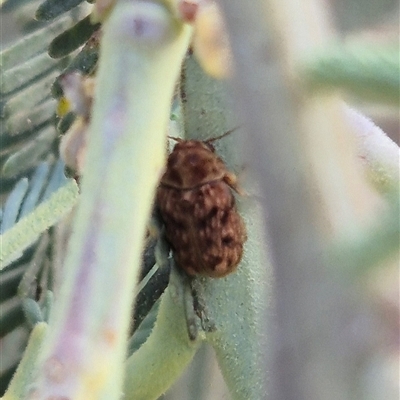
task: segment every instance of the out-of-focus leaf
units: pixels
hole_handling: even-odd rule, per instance
[[[354,44],[350,46],[336,46],[317,53],[313,59],[309,59],[303,67],[305,82],[310,89],[317,92],[323,90],[337,88],[346,90],[353,96],[376,102],[383,102],[398,105],[400,104],[400,54],[398,46],[376,46],[361,44]]]
[[[367,229],[359,232],[355,232],[352,240],[346,237],[342,241],[338,240],[333,246],[329,255],[336,261],[334,265],[341,265],[346,269],[346,273],[349,273],[356,277],[365,274],[373,268],[379,267],[392,257],[398,257],[400,246],[400,226],[399,222],[400,208],[400,203],[398,191],[390,196],[389,201],[390,208],[382,214],[376,222]]]
[[[71,183],[69,179],[66,178],[64,173],[65,165],[62,161],[63,160],[59,160],[55,165],[51,175],[48,182],[46,189],[42,197],[42,201],[48,200],[50,196],[57,190],[65,185],[69,182]]]
[[[21,280],[17,290],[18,296],[22,299],[27,298],[31,298],[35,297],[36,293],[37,281],[39,272],[42,267],[44,258],[48,249],[50,241],[48,233],[44,233],[41,238],[39,242],[35,249],[33,256]]]
[[[33,211],[39,200],[41,194],[46,184],[47,180],[50,170],[50,166],[48,162],[41,162],[37,168],[29,183],[30,186],[29,191],[22,205],[19,218],[21,218]]]
[[[36,20],[34,16],[37,9],[41,2],[40,0],[31,0],[26,4],[19,7],[14,11],[12,15],[16,23],[20,28],[22,34],[28,34],[34,30],[39,29],[46,26],[46,22]]]
[[[0,73],[1,73],[30,59],[39,53],[44,52],[54,37],[55,36],[61,33],[73,23],[71,16],[67,16],[63,17],[49,25],[26,36],[11,46],[7,48],[0,54],[1,64]]]
[[[0,94],[5,95],[10,93],[25,86],[30,82],[31,83],[41,78],[44,74],[48,73],[57,67],[59,63],[50,58],[47,53],[43,53],[34,57],[29,60],[10,69],[3,73],[2,79],[0,83]]]
[[[48,290],[47,291],[44,298],[44,303],[42,309],[42,314],[45,322],[48,322],[50,314],[53,304],[54,300],[54,296],[52,291]]]
[[[14,11],[21,7],[23,7],[25,3],[28,3],[33,0],[4,0],[0,2],[0,8],[2,12],[6,13]]]
[[[27,267],[25,264],[21,264],[16,268],[2,272],[0,275],[0,302],[2,302],[9,299],[17,294],[17,289],[23,275]]]
[[[62,33],[55,38],[51,43],[48,50],[50,57],[54,58],[58,58],[63,57],[69,54],[87,42],[95,31],[100,28],[100,24],[92,24],[90,21],[90,15],[80,21],[75,25]]]
[[[22,300],[22,307],[27,321],[32,327],[36,325],[37,323],[41,322],[45,321],[44,320],[40,307],[36,301],[30,298],[26,298]]]
[[[3,132],[3,136],[7,135],[11,138],[30,132],[35,131],[38,127],[51,122],[55,119],[56,102],[53,98],[31,109],[24,110],[7,119],[5,125],[5,132]]]
[[[19,150],[10,156],[3,166],[2,171],[3,176],[7,178],[13,177],[21,174],[30,168],[35,166],[49,150],[50,147],[57,135],[57,133],[54,127],[50,126],[42,131],[39,135],[29,142]]]
[[[2,222],[0,228],[0,233],[2,234],[9,229],[14,225],[17,219],[20,208],[23,200],[27,192],[29,185],[28,178],[23,178],[16,184],[13,190],[8,197],[3,210],[3,217]]]
[[[53,19],[77,6],[85,0],[45,0],[39,7],[35,15],[38,20],[49,20]]]
[[[63,71],[64,73],[72,71],[79,71],[84,75],[88,75],[92,73],[96,67],[99,56],[100,35],[101,35],[100,31],[96,31],[92,36],[84,47],[70,63],[67,68]],[[58,78],[54,84],[52,90],[52,95],[56,98],[62,97],[63,92]]]
[[[39,103],[45,100],[50,97],[50,90],[53,83],[56,78],[59,74],[59,72],[54,72],[35,83],[30,84],[27,88],[19,92],[7,100],[4,105],[3,112],[1,116],[6,118],[10,116],[23,110],[26,110],[35,106]]]
[[[75,120],[76,116],[73,112],[68,112],[64,117],[60,119],[59,123],[57,125],[57,131],[61,134],[63,134],[67,132],[67,131],[71,126]]]
[[[17,368],[18,364],[19,363],[15,363],[14,365],[10,367],[5,370],[0,371],[0,396],[4,393],[7,388],[9,383]]]
[[[5,303],[1,303],[1,309],[2,311],[0,315],[0,337],[3,337],[10,332],[20,325],[24,322],[24,314],[21,302],[15,298]]]

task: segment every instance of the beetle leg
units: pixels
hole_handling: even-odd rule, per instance
[[[171,278],[173,275],[174,279],[170,279],[170,284],[172,282],[179,281],[178,287],[183,303],[183,305],[188,335],[190,340],[193,341],[197,340],[199,333],[199,322],[195,311],[194,304],[191,282],[192,278],[190,277],[173,262],[173,269],[171,272]]]
[[[192,290],[191,289],[190,278],[185,280],[184,287],[184,305],[186,320],[187,328],[190,341],[195,341],[198,337],[199,329],[196,312],[194,305]]]
[[[194,310],[196,314],[200,320],[201,325],[204,331],[209,333],[216,331],[216,325],[213,319],[209,317],[209,313],[208,312],[201,282],[198,278],[192,278],[190,282],[193,300],[193,304]]]

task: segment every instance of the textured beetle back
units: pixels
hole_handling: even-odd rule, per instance
[[[211,181],[221,179],[225,173],[225,166],[223,162],[213,151],[211,147],[199,141],[191,140],[179,142],[174,148],[167,161],[167,169],[161,180],[161,184],[168,186],[183,189],[190,189]]]
[[[228,183],[231,179],[232,174],[226,168],[222,161],[207,144],[192,140],[179,142],[168,158],[167,169],[161,180],[157,193],[157,202],[160,212],[165,224],[167,238],[172,248],[177,265],[183,269],[190,275],[205,275],[213,277],[222,277],[234,271],[241,259],[246,238],[246,233],[244,224],[236,209],[234,196]]]

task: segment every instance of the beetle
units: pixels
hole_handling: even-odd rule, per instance
[[[205,141],[170,138],[177,141],[167,160],[166,170],[161,179],[156,196],[156,202],[165,226],[166,238],[170,245],[177,265],[190,276],[202,275],[217,278],[223,277],[235,271],[242,257],[244,244],[247,239],[245,225],[236,207],[233,192],[241,193],[235,174],[228,170],[221,158],[217,155],[211,142],[223,137],[231,132],[230,130],[221,136]]]

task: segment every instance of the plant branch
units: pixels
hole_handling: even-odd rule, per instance
[[[86,161],[81,191],[81,199],[74,222],[65,267],[68,273],[50,318],[50,333],[43,352],[42,363],[32,392],[41,399],[56,396],[78,399],[116,399],[120,397],[127,335],[135,286],[141,262],[141,255],[148,217],[150,213],[155,189],[165,161],[165,144],[171,101],[180,66],[190,38],[190,28],[175,19],[165,6],[152,2],[135,2],[119,1],[103,26],[100,58]]]

